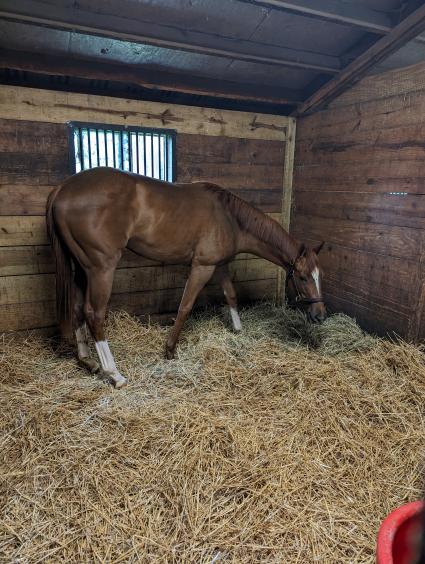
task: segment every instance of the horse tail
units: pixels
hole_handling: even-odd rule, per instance
[[[72,256],[68,248],[61,237],[55,220],[53,207],[54,201],[60,189],[60,187],[52,191],[48,197],[46,207],[46,222],[48,235],[55,259],[56,283],[56,310],[57,318],[61,333],[64,339],[71,340],[72,336],[73,300],[73,283]]]

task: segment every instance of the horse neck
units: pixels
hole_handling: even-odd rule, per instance
[[[286,267],[290,264],[294,262],[300,252],[301,244],[284,230],[279,224],[270,219],[276,225],[274,228],[279,237],[274,237],[272,242],[266,236],[261,236],[250,231],[241,231],[240,238],[240,252],[248,252],[256,255],[282,267]]]

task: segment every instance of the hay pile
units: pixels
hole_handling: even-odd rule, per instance
[[[162,360],[166,328],[141,325],[127,314],[114,314],[109,320],[109,338],[119,366],[130,379],[129,387],[116,392],[76,366],[71,351],[63,350],[60,358],[50,341],[32,337],[23,343],[5,336],[1,345],[0,520],[0,560],[20,562],[115,562],[248,563],[373,562],[376,531],[388,511],[421,495],[425,436],[423,413],[425,394],[424,352],[403,342],[392,343],[367,336],[346,316],[333,316],[322,327],[310,327],[299,314],[265,305],[242,311],[243,334],[232,334],[222,315],[204,314],[187,323],[176,361]]]

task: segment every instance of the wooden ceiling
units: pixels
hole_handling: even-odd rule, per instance
[[[247,109],[257,107],[269,112],[303,114],[321,107],[368,72],[408,65],[425,59],[425,2],[392,0],[351,1],[345,0],[64,0],[2,0],[0,7],[0,82],[85,91],[100,91],[105,94],[157,99],[166,96],[171,101]]]

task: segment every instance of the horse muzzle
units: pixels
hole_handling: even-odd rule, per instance
[[[314,303],[310,305],[307,312],[309,320],[313,323],[322,323],[326,319],[327,315],[326,308],[323,302],[317,302],[319,303]]]

